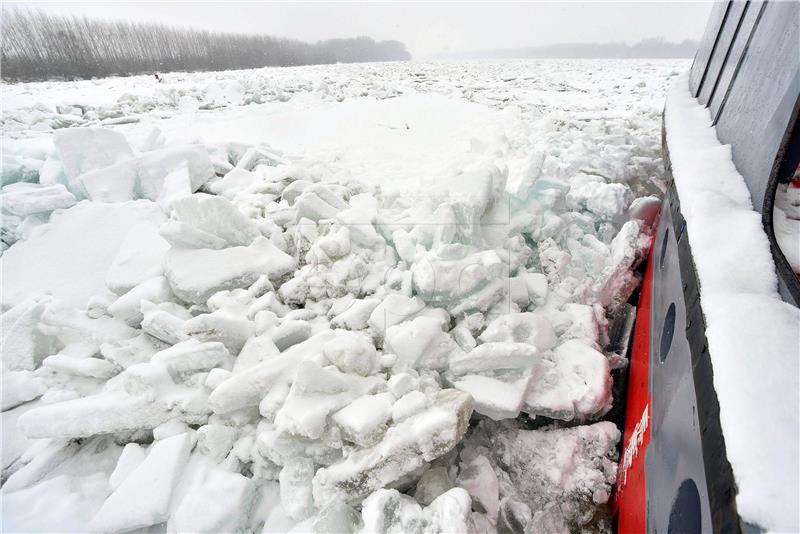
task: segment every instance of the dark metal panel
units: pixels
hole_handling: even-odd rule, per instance
[[[652,286],[650,338],[650,384],[652,413],[650,442],[646,451],[648,533],[720,532],[714,528],[712,503],[713,499],[709,493],[703,449],[702,427],[693,374],[693,361],[690,343],[685,334],[688,326],[682,283],[678,245],[669,198],[665,197],[655,238]],[[688,479],[698,491],[696,505],[698,509],[693,526],[675,524],[675,517],[683,515],[687,511],[678,497],[681,488]]]
[[[713,53],[709,60],[703,82],[699,92],[698,99],[703,105],[707,105],[717,85],[720,74],[728,59],[731,47],[739,30],[741,21],[749,6],[748,1],[735,0],[730,4],[728,13],[719,32],[717,45],[714,49]]]
[[[737,74],[745,54],[759,21],[762,11],[766,4],[765,0],[751,0],[742,20],[739,30],[731,46],[728,58],[718,79],[716,88],[712,95],[708,104],[715,123],[727,97],[733,80]]]
[[[651,350],[658,355],[651,360],[651,384],[653,413],[651,438],[647,453],[648,518],[652,513],[655,523],[648,528],[648,532],[683,532],[679,525],[672,529],[663,523],[672,519],[672,509],[665,520],[667,509],[663,501],[674,504],[676,498],[667,494],[671,491],[678,493],[686,480],[691,479],[699,491],[701,528],[692,531],[722,533],[738,533],[742,530],[736,507],[736,487],[732,469],[727,457],[725,443],[719,417],[719,405],[714,386],[713,371],[705,333],[706,326],[699,296],[699,287],[685,220],[681,212],[673,175],[668,145],[663,134],[663,154],[667,187],[653,253],[655,257],[652,281],[651,324]],[[665,449],[678,445],[673,441],[657,449],[654,445],[666,431],[656,431],[661,424],[671,432],[680,434],[681,452],[671,452]],[[670,345],[664,342],[664,334],[659,333],[659,325],[665,325],[672,319]],[[660,488],[658,495],[651,493],[651,469],[657,469],[652,476],[662,476],[665,480],[652,486]],[[662,346],[669,349],[661,363]],[[675,464],[674,473],[667,473],[669,464]],[[707,514],[710,514],[710,528],[706,528]],[[698,459],[697,438],[699,433],[700,450]],[[660,387],[668,390],[656,395]],[[667,332],[666,326],[661,326],[661,332]],[[687,349],[689,361],[687,381]],[[688,388],[686,382],[691,382],[694,387]],[[651,450],[660,450],[651,457]],[[691,416],[687,408],[692,408]]]
[[[717,41],[719,30],[722,25],[731,0],[723,0],[715,3],[710,14],[708,22],[693,63],[690,74],[689,82],[692,95],[696,97],[699,91],[701,83],[714,48]]]
[[[738,73],[732,83],[728,97],[719,113],[717,125],[717,134],[722,143],[731,144],[734,163],[748,185],[755,209],[760,212],[764,201],[764,194],[776,155],[788,125],[800,88],[800,2],[771,1],[766,5]]]

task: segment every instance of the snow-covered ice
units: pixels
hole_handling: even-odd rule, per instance
[[[660,114],[669,79],[689,65],[684,61],[503,61],[466,63],[395,63],[167,74],[160,85],[148,77],[3,85],[2,302],[3,429],[2,520],[12,530],[36,531],[299,532],[544,532],[581,528],[603,531],[611,525],[605,506],[615,474],[619,430],[603,417],[613,404],[611,369],[620,359],[608,353],[606,311],[627,299],[639,281],[633,272],[648,244],[661,181]]]

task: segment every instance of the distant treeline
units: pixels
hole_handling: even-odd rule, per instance
[[[693,58],[699,43],[693,40],[686,40],[679,43],[669,42],[662,38],[654,38],[641,41],[632,45],[624,43],[577,43],[557,44],[545,46],[490,50],[451,54],[446,57],[450,59],[465,59],[469,58],[482,59],[541,58]]]
[[[16,9],[2,11],[2,79],[10,81],[42,80],[57,78],[75,79],[172,71],[199,71],[352,62],[406,60],[411,58],[403,43],[396,41],[376,41],[368,37],[329,40],[310,43],[261,35],[247,35],[191,29],[180,29],[158,24],[102,21],[81,17],[64,17],[33,10]]]

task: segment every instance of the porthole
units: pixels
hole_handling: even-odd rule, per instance
[[[672,505],[669,518],[668,529],[668,534],[690,534],[701,533],[702,529],[701,506],[700,496],[696,485],[692,479],[686,479],[681,484]]]
[[[675,304],[671,303],[665,316],[662,328],[660,343],[660,350],[659,354],[660,360],[663,363],[666,359],[670,349],[674,333],[675,323]]]

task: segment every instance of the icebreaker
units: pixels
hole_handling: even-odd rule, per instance
[[[667,186],[642,287],[632,338],[624,437],[613,502],[618,532],[797,532],[800,527],[798,362],[800,358],[800,282],[787,258],[792,252],[777,241],[773,218],[776,191],[794,186],[800,157],[800,136],[797,118],[800,107],[800,3],[773,1],[725,1],[715,3],[689,75],[679,77],[670,91],[663,116],[663,140]]]

